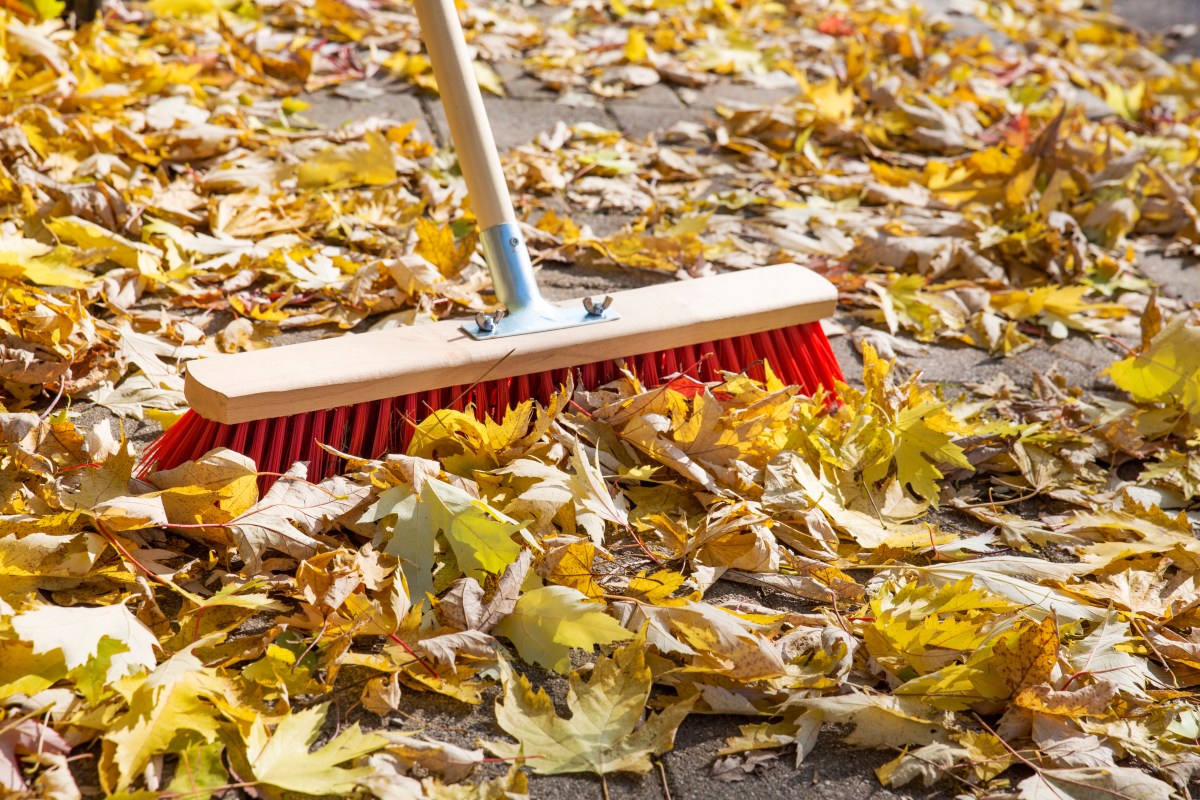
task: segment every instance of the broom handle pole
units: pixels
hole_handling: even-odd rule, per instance
[[[463,175],[466,181],[471,203],[482,231],[504,223],[515,223],[516,219],[492,132],[489,124],[454,0],[414,0],[423,38],[431,60],[440,96]]]

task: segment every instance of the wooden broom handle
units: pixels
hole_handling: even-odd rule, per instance
[[[440,95],[469,195],[481,231],[516,219],[492,132],[490,128],[454,0],[414,0],[423,40],[430,56]]]

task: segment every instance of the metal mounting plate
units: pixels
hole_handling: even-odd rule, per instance
[[[462,330],[476,340],[492,339],[558,330],[613,321],[620,318],[620,313],[607,309],[602,316],[590,315],[579,302],[573,307],[560,307],[547,304],[531,307],[527,307],[503,317],[490,331],[481,329],[477,323],[472,321],[460,326]]]

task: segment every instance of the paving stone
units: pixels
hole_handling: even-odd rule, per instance
[[[552,301],[568,300],[588,296],[601,297],[614,291],[671,282],[675,279],[671,273],[588,265],[556,265],[542,267],[538,274],[538,283],[544,295]]]
[[[418,119],[416,130],[427,140],[432,140],[433,133],[425,117],[424,109],[415,94],[389,91],[377,98],[365,99],[353,99],[336,95],[329,89],[310,94],[302,95],[301,99],[311,104],[310,108],[303,112],[303,116],[328,128],[335,129],[349,122],[371,116],[378,116],[403,122]]]
[[[600,237],[607,237],[617,232],[635,220],[638,216],[630,214],[585,212],[577,209],[572,210],[569,204],[566,210],[574,223],[582,228],[585,225],[591,228],[593,235]]]
[[[670,127],[680,121],[703,122],[715,114],[707,107],[702,105],[686,106],[672,89],[659,83],[627,97],[610,100],[607,104],[608,109],[617,121],[623,133],[631,137],[639,138]]]
[[[556,96],[555,92],[546,88],[539,80],[527,73],[518,60],[496,62],[492,65],[500,77],[505,89],[510,97],[520,99],[553,100]]]
[[[903,371],[922,371],[922,381],[958,386],[968,383],[982,383],[998,375],[1006,375],[1017,385],[1027,387],[1033,386],[1035,375],[1055,373],[1062,376],[1069,385],[1097,390],[1110,390],[1114,388],[1110,380],[1101,374],[1112,362],[1124,355],[1116,346],[1081,336],[1073,336],[1063,341],[1039,343],[1029,349],[1009,357],[994,357],[983,351],[963,346],[959,347],[927,345],[920,355],[900,354],[896,360]],[[861,355],[855,347],[851,334],[831,337],[831,346],[851,385],[861,385]],[[856,320],[840,314],[835,320],[849,328],[857,324]]]
[[[912,369],[921,369],[925,380],[942,383],[981,383],[1000,374],[1007,375],[1015,384],[1028,387],[1033,384],[1035,375],[1059,374],[1072,386],[1103,389],[1113,389],[1112,382],[1101,374],[1113,361],[1123,355],[1117,348],[1087,337],[1074,336],[1062,341],[1040,343],[1029,349],[1010,357],[993,357],[982,351],[965,347],[956,348],[931,346],[927,355],[902,357],[903,363]]]
[[[636,105],[623,105],[608,107],[625,136],[633,138],[641,138],[672,126],[681,120],[702,123],[714,114],[709,110],[700,108],[669,109]]]
[[[498,149],[503,151],[518,145],[531,142],[539,133],[553,129],[559,120],[569,125],[584,122],[588,122],[608,128],[617,128],[617,122],[602,108],[568,106],[560,103],[545,101],[485,97],[484,103]],[[431,103],[426,106],[430,121],[441,142],[449,142],[449,132],[444,113],[439,103]]]
[[[712,107],[719,103],[767,104],[787,99],[794,96],[799,91],[796,87],[784,88],[765,88],[749,84],[736,83],[727,79],[721,79],[714,83],[684,95],[686,102],[692,106]]]
[[[1200,304],[1200,259],[1185,257],[1168,257],[1159,252],[1148,252],[1140,255],[1137,260],[1137,265],[1140,271],[1159,285],[1162,295],[1175,298],[1189,304]]]
[[[609,99],[608,104],[610,109],[628,106],[638,106],[658,108],[667,113],[671,110],[684,109],[684,104],[675,91],[669,86],[663,83],[659,83],[654,85],[638,89],[625,96]]]
[[[1180,26],[1192,26],[1192,31],[1180,30],[1181,34],[1173,44],[1171,60],[1187,60],[1200,57],[1200,4],[1195,0],[1157,0],[1150,2],[1143,0],[1112,0],[1112,10],[1138,28],[1162,34]]]
[[[957,38],[968,38],[976,36],[982,36],[988,39],[995,48],[1000,49],[1014,44],[1012,39],[976,15],[972,10],[975,4],[965,0],[910,0],[909,6],[921,5],[924,9],[926,19],[931,22],[945,22],[952,27],[951,35]]]

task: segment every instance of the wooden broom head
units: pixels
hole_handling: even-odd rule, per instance
[[[557,369],[727,339],[818,321],[833,314],[838,292],[826,279],[797,264],[777,265],[613,293],[613,308],[621,317],[608,322],[541,333],[477,341],[464,334],[456,320],[339,337],[190,362],[184,393],[193,410],[207,419],[226,424],[300,414],[488,380],[547,372]]]

